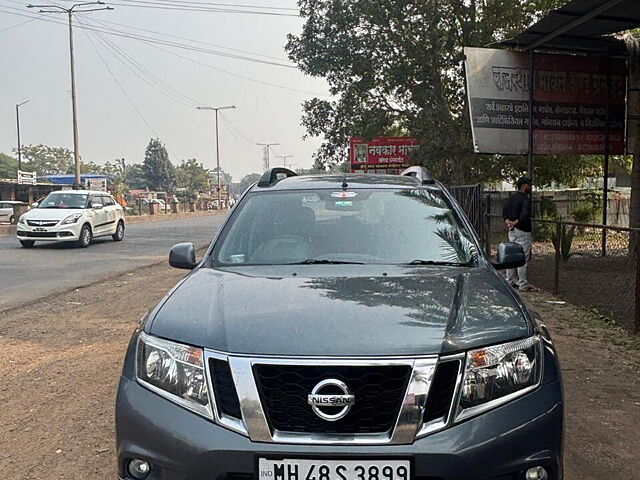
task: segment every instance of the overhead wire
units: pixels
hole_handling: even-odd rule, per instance
[[[162,10],[169,10],[188,11],[205,12],[222,13],[259,15],[285,17],[292,17],[299,18],[299,13],[287,13],[283,11],[263,10],[252,10],[236,8],[225,8],[204,3],[194,3],[177,2],[173,0],[162,0],[158,1],[144,0],[111,0],[110,5],[138,8],[144,8]],[[261,8],[257,6],[253,8]]]
[[[34,18],[32,19],[9,26],[2,29],[0,29],[0,33],[2,33],[4,32],[23,25],[31,22],[37,19]]]

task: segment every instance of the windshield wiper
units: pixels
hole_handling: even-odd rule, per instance
[[[460,262],[438,261],[430,260],[425,260],[417,259],[404,264],[407,265],[421,265],[419,266],[425,265],[446,266],[465,267],[472,266],[471,262],[462,263]]]
[[[307,259],[300,262],[294,262],[290,265],[321,264],[356,264],[363,265],[365,262],[349,261],[332,260],[324,259]]]

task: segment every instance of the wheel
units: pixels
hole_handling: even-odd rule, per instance
[[[9,220],[9,222],[11,225],[15,224],[15,216],[12,215]]]
[[[30,248],[34,246],[35,242],[36,241],[30,240],[20,240],[20,244],[25,248]]]
[[[116,230],[112,237],[114,241],[121,241],[123,240],[125,231],[124,222],[120,221],[119,221],[117,225]]]
[[[85,224],[81,229],[80,236],[76,243],[78,247],[82,248],[86,248],[90,245],[92,238],[92,233],[91,229],[89,225]]]

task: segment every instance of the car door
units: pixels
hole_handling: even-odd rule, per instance
[[[101,195],[91,195],[89,201],[89,206],[91,209],[91,215],[93,222],[92,228],[94,236],[98,236],[104,233],[108,227],[108,214],[105,208],[103,203],[103,199]],[[99,208],[94,206],[99,205]]]
[[[105,231],[111,234],[115,233],[116,226],[117,222],[117,216],[115,202],[110,195],[103,195],[102,199],[103,199],[104,208],[107,214],[107,219],[108,223],[105,227]]]

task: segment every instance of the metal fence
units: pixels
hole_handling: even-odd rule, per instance
[[[587,308],[594,309],[627,329],[640,333],[640,229],[635,229],[562,221],[533,219],[533,254],[528,266],[528,279],[534,286],[553,293],[570,302]],[[494,253],[497,243],[506,240],[506,231],[501,217],[497,215],[486,215],[484,240],[488,252]],[[605,234],[607,241],[604,251],[602,239]]]
[[[460,205],[463,210],[479,235],[481,235],[483,226],[482,195],[481,185],[477,184],[476,185],[460,186],[452,186],[448,188],[450,192]]]

